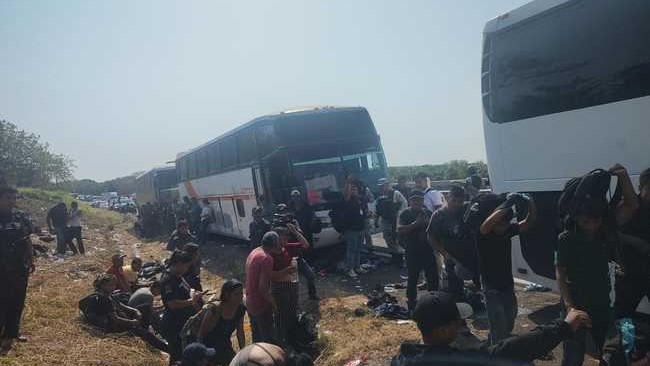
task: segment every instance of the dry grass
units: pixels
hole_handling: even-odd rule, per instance
[[[395,321],[391,321],[369,315],[358,317],[354,315],[354,310],[363,306],[366,300],[365,296],[356,295],[348,297],[327,299],[321,302],[321,319],[320,326],[322,354],[317,363],[323,366],[339,366],[350,360],[361,358],[368,359],[367,364],[387,365],[391,356],[398,352],[400,344],[405,340],[412,340],[416,341],[420,338],[415,324],[399,324]]]
[[[30,278],[27,303],[22,323],[22,332],[30,338],[29,343],[17,344],[7,357],[0,358],[0,365],[126,365],[130,366],[167,365],[166,355],[151,348],[138,338],[125,334],[106,334],[90,327],[81,321],[77,305],[78,300],[90,292],[93,278],[108,267],[110,255],[119,249],[130,255],[137,255],[146,260],[159,260],[168,255],[160,242],[154,241],[146,243],[128,232],[133,219],[111,212],[84,207],[88,227],[83,230],[88,256],[67,258],[62,262],[44,258],[39,259],[37,272]],[[399,344],[405,340],[417,340],[419,335],[414,324],[402,324],[369,315],[357,318],[353,311],[364,304],[366,298],[358,295],[350,296],[333,281],[322,287],[320,309],[312,304],[302,308],[314,313],[320,312],[320,338],[318,344],[323,353],[316,360],[316,365],[331,366],[342,365],[349,360],[363,357],[368,359],[366,365],[385,365],[399,350]],[[243,271],[244,254],[230,248],[218,245],[207,248],[202,255],[209,265],[202,273],[203,287],[219,290],[224,277],[242,277]],[[45,209],[58,200],[67,199],[56,193],[23,190],[22,208],[36,215],[44,216]],[[51,249],[55,243],[49,243]]]
[[[0,365],[131,365],[135,366],[156,365],[166,365],[165,356],[148,346],[140,339],[124,334],[106,334],[91,327],[82,322],[78,308],[78,300],[91,292],[93,278],[108,267],[110,255],[119,249],[131,254],[131,247],[136,238],[130,236],[126,231],[131,222],[117,213],[81,206],[86,213],[87,226],[83,232],[87,251],[87,257],[71,257],[59,262],[54,258],[38,258],[37,271],[30,278],[27,300],[20,331],[30,339],[28,343],[17,343],[6,357],[0,358]],[[20,190],[24,198],[19,203],[20,208],[31,213],[36,222],[42,224],[46,210],[55,202],[70,199],[58,192],[50,192],[38,190]],[[49,248],[54,248],[55,243],[48,243]]]

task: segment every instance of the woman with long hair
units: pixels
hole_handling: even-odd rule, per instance
[[[246,308],[243,304],[243,284],[235,279],[230,279],[222,285],[220,296],[220,302],[217,304],[211,304],[202,321],[197,336],[197,341],[208,347],[216,349],[216,355],[213,359],[219,365],[228,366],[236,353],[233,348],[231,337],[234,331],[236,331],[239,349],[244,349],[246,341],[243,324]]]

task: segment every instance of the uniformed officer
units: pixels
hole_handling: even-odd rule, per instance
[[[183,277],[185,275],[192,264],[192,256],[186,252],[180,251],[175,251],[169,260],[169,265],[168,270],[161,276],[161,296],[165,308],[161,322],[161,332],[167,341],[170,355],[170,364],[181,360],[183,351],[180,333],[187,320],[199,310],[201,305],[201,293],[193,291],[191,287]]]
[[[35,271],[33,252],[30,236],[32,232],[32,225],[27,215],[15,209],[17,196],[17,190],[10,187],[0,187],[0,283],[0,332],[2,351],[8,351],[15,340],[27,340],[19,335],[19,325],[25,301],[29,274]]]

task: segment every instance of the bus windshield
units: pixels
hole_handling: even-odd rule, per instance
[[[292,164],[294,177],[297,183],[306,193],[308,203],[320,210],[330,208],[331,204],[342,199],[342,192],[346,177],[351,175],[360,180],[368,187],[374,188],[374,182],[385,176],[385,165],[382,151],[372,151],[325,158],[301,161],[294,159]]]

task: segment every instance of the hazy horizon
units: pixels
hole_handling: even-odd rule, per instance
[[[136,1],[89,2],[80,0],[57,2],[27,0],[0,2],[0,34],[4,38],[5,52],[1,60],[0,117],[38,135],[49,144],[54,152],[69,155],[76,163],[75,177],[102,181],[146,170],[174,159],[177,153],[189,150],[255,117],[295,107],[314,105],[359,105],[367,108],[380,134],[389,164],[394,166],[444,163],[452,159],[484,160],[480,86],[481,33],[486,20],[529,2],[525,0],[388,2],[384,1],[273,2],[259,1]]]

